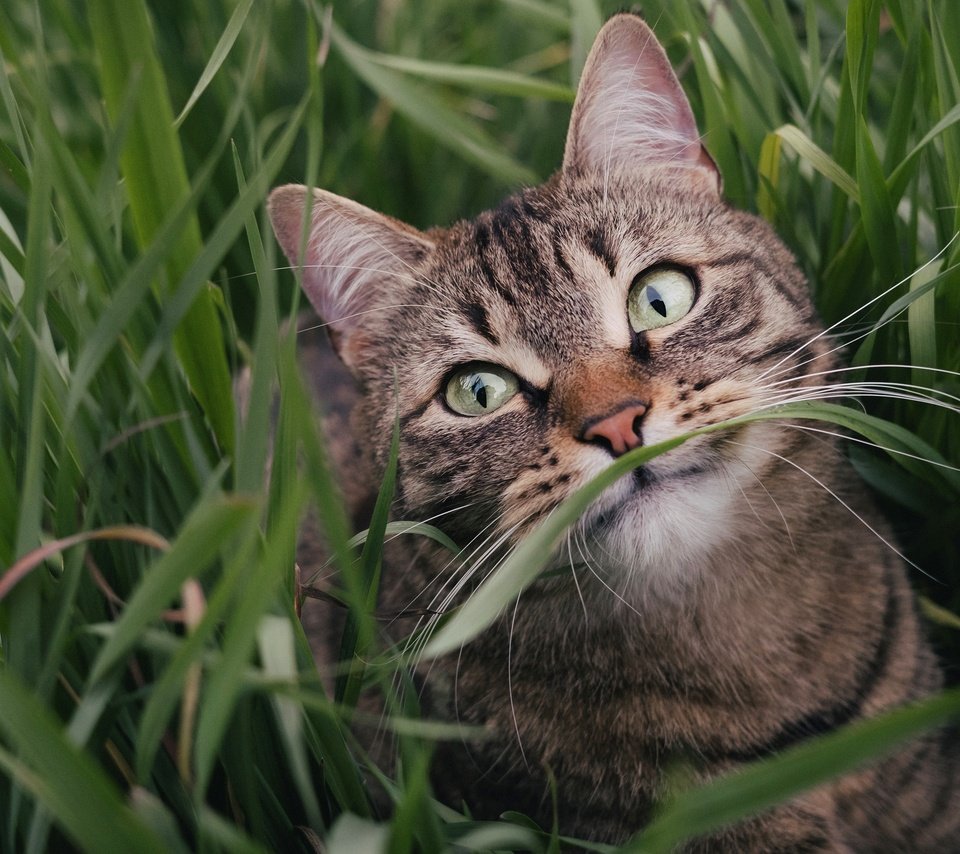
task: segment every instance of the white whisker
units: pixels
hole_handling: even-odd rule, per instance
[[[933,580],[937,580],[915,563],[909,559],[872,526],[834,491],[814,475],[798,464],[783,455],[769,449],[732,440],[728,440],[733,444],[770,455],[784,462],[802,473],[819,486],[846,509],[886,546],[905,562]]]
[[[816,433],[841,439],[881,450],[889,454],[911,459],[951,471],[960,473],[960,467],[954,466],[946,462],[928,458],[899,449],[880,444],[866,439],[836,431],[813,427],[807,424],[801,424],[789,422],[771,422],[781,426],[812,433]]]
[[[761,373],[757,380],[761,381],[790,359],[830,332],[894,291],[906,283],[917,274],[944,256],[946,252],[956,239],[960,236],[958,231],[936,254],[913,272],[854,310],[840,320],[815,335],[803,344],[793,350],[776,363]],[[842,349],[840,346],[816,358],[820,358]],[[883,324],[873,326],[873,329],[880,328]],[[799,364],[804,365],[815,358]],[[862,337],[866,337],[866,332]]]
[[[529,771],[530,767],[527,760],[523,745],[522,738],[517,717],[513,691],[512,666],[513,637],[517,613],[522,593],[517,596],[513,611],[508,637],[507,670],[508,697],[513,724],[520,753],[525,768]]]

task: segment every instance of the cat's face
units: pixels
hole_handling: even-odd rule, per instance
[[[304,273],[304,288],[321,315],[332,323],[340,353],[362,384],[367,442],[383,458],[397,413],[401,421],[400,486],[405,516],[435,518],[465,544],[518,538],[622,452],[756,409],[772,400],[783,370],[812,357],[793,353],[819,331],[804,283],[789,254],[761,220],[729,209],[720,197],[715,169],[703,151],[685,98],[650,30],[636,17],[621,14],[605,26],[587,64],[571,122],[563,170],[545,186],[525,191],[472,221],[425,235],[328,193],[316,192]],[[583,518],[575,542],[608,570],[632,577],[683,573],[703,562],[703,555],[735,534],[739,517],[753,511],[746,496],[795,441],[788,430],[754,424],[736,431],[702,436],[658,458],[610,488]],[[270,208],[279,237],[291,259],[297,258],[305,190],[289,186],[274,193]]]

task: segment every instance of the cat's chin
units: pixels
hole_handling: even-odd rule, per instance
[[[581,522],[579,539],[587,562],[614,588],[625,593],[632,588],[660,587],[679,588],[700,577],[716,552],[731,542],[738,489],[728,474],[713,466],[697,466],[665,472],[645,467],[636,470],[605,493]]]

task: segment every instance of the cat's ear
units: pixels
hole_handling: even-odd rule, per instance
[[[594,173],[605,174],[646,165],[687,167],[691,181],[719,195],[720,177],[715,164],[702,145],[691,108],[665,53],[649,26],[635,14],[623,13],[612,17],[600,31],[585,64],[578,90],[567,138],[563,166],[564,173],[579,175]]]
[[[303,185],[286,185],[272,191],[267,208],[277,238],[292,266],[298,266],[305,209],[310,206],[310,223],[302,261],[304,291],[316,311],[327,324],[333,344],[348,367],[354,368],[360,358],[363,342],[357,334],[365,315],[394,276],[408,277],[412,268],[433,249],[433,244],[424,234],[405,224],[348,199],[315,188],[310,194]]]

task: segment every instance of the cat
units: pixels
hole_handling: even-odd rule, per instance
[[[629,450],[766,406],[799,389],[821,387],[824,374],[839,364],[792,256],[764,222],[723,202],[719,172],[701,142],[693,113],[662,47],[640,16],[622,12],[604,24],[582,72],[560,171],[540,187],[522,190],[474,220],[425,233],[329,192],[290,185],[273,191],[268,206],[277,239],[297,267],[307,198],[312,216],[302,267],[303,289],[330,332],[332,351],[315,338],[302,346],[319,396],[340,395],[349,375],[356,384],[351,416],[339,405],[330,439],[357,509],[385,469],[395,417],[400,421],[397,518],[434,520],[465,549],[462,566],[430,544],[395,545],[383,574],[381,608],[445,610],[463,602],[499,559],[569,494]],[[934,693],[942,680],[889,531],[834,440],[785,422],[756,422],[696,438],[626,475],[601,495],[573,529],[551,572],[528,588],[501,620],[456,654],[431,663],[423,689],[426,712],[486,727],[491,740],[439,748],[433,774],[438,795],[482,818],[520,809],[549,828],[554,818],[549,779],[556,780],[556,814],[562,834],[618,843],[643,829],[678,764],[701,782],[826,731]],[[954,737],[946,730],[921,737],[888,757],[759,815],[687,844],[688,851],[960,851],[960,762]],[[309,540],[299,558],[305,569],[320,558]]]

